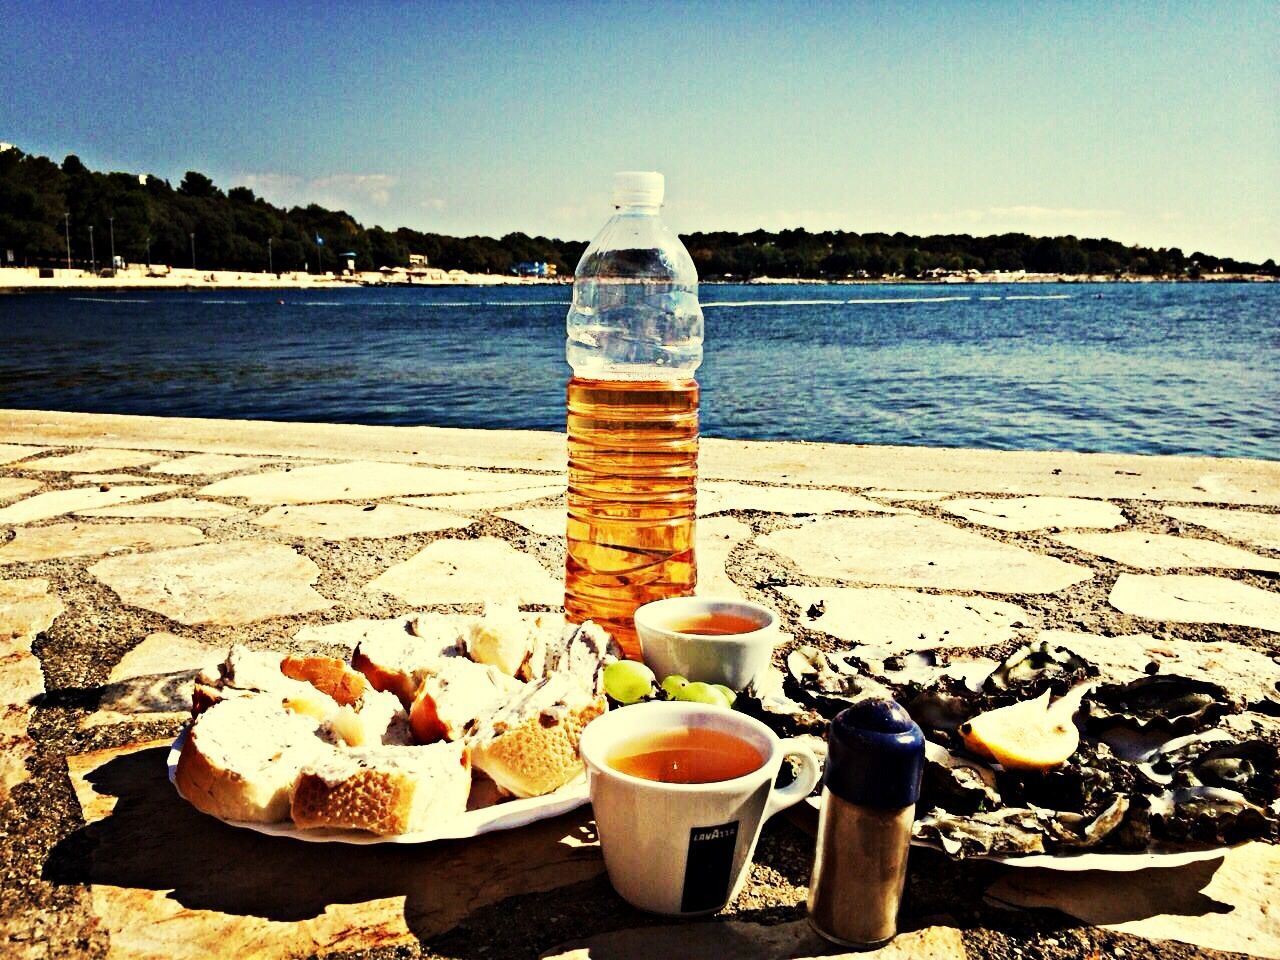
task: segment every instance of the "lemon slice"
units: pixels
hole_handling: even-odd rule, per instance
[[[1047,690],[1041,697],[980,714],[960,726],[960,732],[966,746],[972,752],[995,760],[1008,770],[1046,770],[1063,764],[1079,747],[1079,733],[1072,719],[1079,698],[1068,697],[1051,707]]]

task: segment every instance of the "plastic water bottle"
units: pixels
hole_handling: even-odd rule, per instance
[[[632,620],[636,607],[652,600],[692,593],[697,582],[694,549],[699,390],[694,375],[702,359],[703,319],[697,297],[697,272],[685,247],[659,218],[665,185],[661,173],[629,172],[614,176],[614,214],[582,256],[576,270],[572,305],[567,317],[567,359],[574,372],[567,389],[569,467],[565,611],[570,623],[592,619],[610,631],[630,657],[640,657]]]

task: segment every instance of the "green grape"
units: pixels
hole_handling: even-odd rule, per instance
[[[727,703],[723,695],[715,686],[700,681],[689,683],[676,692],[676,699],[692,702],[724,707]]]
[[[680,675],[670,675],[663,680],[661,684],[662,689],[671,699],[679,699],[679,693],[689,682],[686,678]]]
[[[714,684],[714,688],[721,693],[727,706],[732,707],[736,699],[736,693],[728,686],[721,684]]]
[[[656,677],[651,670],[641,662],[630,660],[620,660],[606,666],[603,675],[605,692],[612,698],[622,704],[631,704],[651,696],[654,691]]]

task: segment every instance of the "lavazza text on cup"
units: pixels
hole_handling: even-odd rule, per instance
[[[587,769],[590,792],[607,873],[616,891],[634,907],[659,914],[687,916],[713,914],[737,896],[765,819],[805,798],[820,778],[820,764],[812,752],[798,741],[779,739],[767,726],[752,718],[721,708],[692,703],[650,702],[614,710],[593,721],[585,730],[579,746]],[[757,768],[733,779],[704,783],[667,783],[624,774],[609,764],[616,750],[647,734],[702,727],[739,738],[758,751],[764,762]],[[780,790],[773,786],[784,758],[796,760],[797,778]]]

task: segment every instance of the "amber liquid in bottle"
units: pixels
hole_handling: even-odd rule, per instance
[[[694,552],[699,389],[696,381],[604,381],[574,377],[568,384],[568,502],[565,612],[570,623],[594,620],[610,632],[630,658],[641,657],[632,619],[636,608],[655,599],[692,594],[697,581]]]

